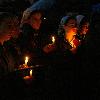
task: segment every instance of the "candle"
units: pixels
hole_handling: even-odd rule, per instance
[[[55,43],[55,38],[56,37],[52,36],[52,42]]]
[[[32,68],[30,71],[30,76],[32,76]]]
[[[25,57],[25,65],[27,65],[28,61],[29,58],[27,57]]]

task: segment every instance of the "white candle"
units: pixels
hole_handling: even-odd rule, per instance
[[[52,37],[52,41],[54,44],[55,40],[55,37],[53,35]]]
[[[30,71],[30,76],[32,76],[32,68]]]
[[[29,58],[27,57],[25,57],[25,65],[27,65],[28,61]]]

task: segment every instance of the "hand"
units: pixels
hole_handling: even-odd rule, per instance
[[[80,40],[78,39],[74,39],[73,42],[76,47],[78,47],[80,44]]]
[[[43,49],[44,52],[47,53],[54,51],[56,48],[55,44],[50,44],[46,45]]]

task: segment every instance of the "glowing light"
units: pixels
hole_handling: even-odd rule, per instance
[[[30,76],[32,76],[32,68],[30,71]]]
[[[25,65],[27,65],[29,58],[27,57],[25,57]]]
[[[55,43],[55,38],[56,37],[52,36],[52,42]]]
[[[44,21],[46,18],[47,17],[44,17]]]

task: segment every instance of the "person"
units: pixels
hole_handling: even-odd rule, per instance
[[[89,28],[89,20],[87,19],[88,18],[82,15],[77,15],[76,17],[79,27],[78,25],[79,29],[78,31],[80,40],[84,40],[86,35],[88,34]]]
[[[54,88],[56,89],[51,91],[54,91],[56,93],[58,93],[58,92],[58,91],[62,90],[62,92],[59,92],[62,95],[62,94],[68,96],[70,94],[72,94],[72,92],[70,92],[72,88],[72,85],[74,84],[75,76],[73,76],[77,73],[75,73],[76,69],[75,69],[77,65],[76,58],[74,56],[74,47],[75,49],[73,42],[75,36],[77,32],[77,25],[76,16],[72,15],[68,15],[70,16],[65,16],[61,18],[58,30],[56,36],[54,36],[55,38],[55,42],[45,45],[43,49],[46,54],[48,58],[49,64],[48,74],[47,78],[50,80],[54,80],[51,83],[53,88]],[[71,88],[69,88],[70,86]],[[50,90],[49,88],[48,90]]]
[[[77,46],[77,50],[76,57],[77,61],[78,61],[76,69],[76,81],[75,81],[77,85],[76,87],[80,88],[88,83],[87,81],[89,76],[88,75],[90,74],[89,70],[91,70],[90,68],[88,71],[89,66],[89,61],[88,59],[89,53],[87,53],[89,46],[90,45],[88,41],[90,41],[89,39],[90,37],[88,36],[92,33],[89,32],[89,23],[90,25],[89,21],[88,16],[84,15],[78,15],[76,16],[78,28],[77,33],[75,38],[77,39],[75,40],[79,40],[79,45]],[[83,90],[83,89],[79,90],[77,91],[79,92]]]
[[[68,66],[72,66],[73,68],[74,63],[75,65],[77,61],[76,60],[75,55],[76,51],[77,53],[76,48],[73,42],[73,41],[75,38],[75,36],[77,32],[77,24],[76,19],[74,15],[70,15],[72,16],[66,16],[62,17],[61,21],[60,22],[58,30],[56,36],[54,36],[55,38],[55,42],[47,44],[43,47],[43,50],[45,54],[47,59],[46,59],[50,65],[60,65],[64,67],[65,67],[64,65]]]
[[[61,19],[61,25],[62,25],[65,32],[64,37],[65,37],[65,41],[67,41],[70,46],[69,50],[73,50],[75,47],[74,43],[73,42],[74,38],[75,40],[75,36],[77,32],[77,27],[76,20],[73,16],[71,17],[66,17],[68,16],[64,17]]]
[[[37,57],[38,58],[40,55],[41,57],[41,50],[42,42],[41,42],[43,39],[44,38],[42,32],[41,34],[40,29],[42,21],[42,11],[38,10],[40,11],[36,10],[37,11],[33,11],[30,15],[28,19],[23,23],[20,29],[21,29],[21,32],[18,38],[19,38],[19,43],[21,50],[23,58],[26,54],[27,55],[30,57],[30,62],[28,63],[33,64],[34,64]]]
[[[18,16],[15,15],[11,13],[7,12],[3,12],[2,14],[1,12],[0,21],[0,41],[3,46],[4,41],[5,41],[9,40],[12,36],[15,37],[17,37],[19,33],[20,29],[19,31],[19,21]]]
[[[0,21],[1,19],[0,27],[1,31],[0,29],[1,36],[0,34],[1,49],[2,47],[1,51],[2,50],[0,58],[1,59],[0,66],[3,66],[4,71],[3,75],[8,73],[14,71],[17,66],[17,58],[18,54],[17,56],[18,52],[17,53],[18,49],[18,46],[16,40],[19,33],[19,21],[17,16],[12,14],[13,13],[3,13],[1,16]]]
[[[76,37],[79,41],[80,43],[80,45],[78,47],[78,53],[81,52],[81,53],[85,51],[83,50],[87,50],[85,49],[87,46],[86,47],[87,43],[87,42],[89,38],[89,23],[90,25],[88,17],[83,15],[78,15],[76,16],[78,27],[78,31]]]
[[[51,52],[57,48],[57,47],[55,46],[59,44],[61,50],[62,47],[64,51],[65,48],[65,51],[68,50],[73,53],[74,53],[75,46],[73,42],[74,39],[77,32],[77,29],[76,20],[74,16],[64,16],[61,20],[58,31],[58,37],[60,38],[57,40],[61,42],[57,44],[56,43],[58,42],[55,42],[55,44],[50,44],[46,46],[43,48],[45,53],[46,51],[47,53]]]

